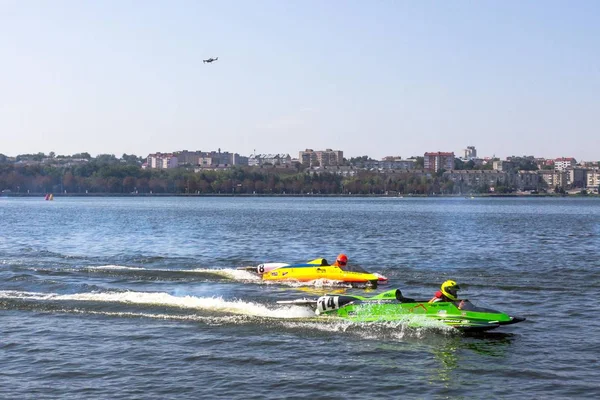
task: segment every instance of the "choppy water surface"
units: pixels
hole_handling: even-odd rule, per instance
[[[0,198],[0,398],[221,398],[268,399],[291,398],[490,398],[600,398],[600,330],[598,296],[600,289],[600,202],[596,199],[545,199],[181,198],[57,198],[51,202],[30,198]],[[340,251],[349,255],[351,263],[388,276],[391,283],[370,294],[399,286],[407,297],[430,297],[442,281],[453,278],[466,288],[463,296],[529,320],[484,335],[466,336],[435,325],[416,329],[397,323],[359,324],[315,321],[306,308],[276,304],[277,300],[313,297],[336,290],[365,295],[365,290],[293,285],[269,285],[237,267],[272,261],[299,262],[323,256],[333,261]]]

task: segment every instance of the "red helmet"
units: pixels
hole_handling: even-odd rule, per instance
[[[348,261],[348,257],[344,254],[339,254],[336,260],[337,264],[341,266],[345,266],[346,265]]]

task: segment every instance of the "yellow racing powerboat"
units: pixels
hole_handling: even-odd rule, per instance
[[[330,265],[325,258],[319,258],[300,264],[274,263],[264,263],[257,266],[244,267],[239,268],[248,271],[253,272],[261,276],[264,281],[291,281],[306,282],[322,280],[323,281],[331,281],[349,283],[355,286],[377,287],[378,284],[387,282],[387,278],[380,274],[367,272],[360,267],[346,265],[342,267],[335,265]]]

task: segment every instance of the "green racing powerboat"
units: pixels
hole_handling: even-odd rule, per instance
[[[384,292],[372,297],[368,297],[345,295],[325,295],[315,299],[303,299],[283,301],[278,301],[279,304],[290,304],[311,307],[317,316],[336,318],[340,318],[354,322],[383,322],[406,321],[409,325],[418,326],[428,325],[428,322],[437,321],[459,330],[468,332],[485,331],[524,321],[525,318],[513,316],[491,309],[479,307],[468,300],[459,300],[455,302],[441,302],[430,303],[426,300],[416,300],[404,297],[399,289],[395,289]]]

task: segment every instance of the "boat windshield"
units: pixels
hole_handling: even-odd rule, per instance
[[[369,273],[369,272],[360,267],[356,265],[345,265],[347,266],[339,267],[344,271],[350,272]]]
[[[460,300],[456,302],[460,309],[466,311],[484,312],[489,313],[499,313],[499,312],[493,309],[487,307],[483,307],[476,305],[469,300],[465,299],[464,300]]]

